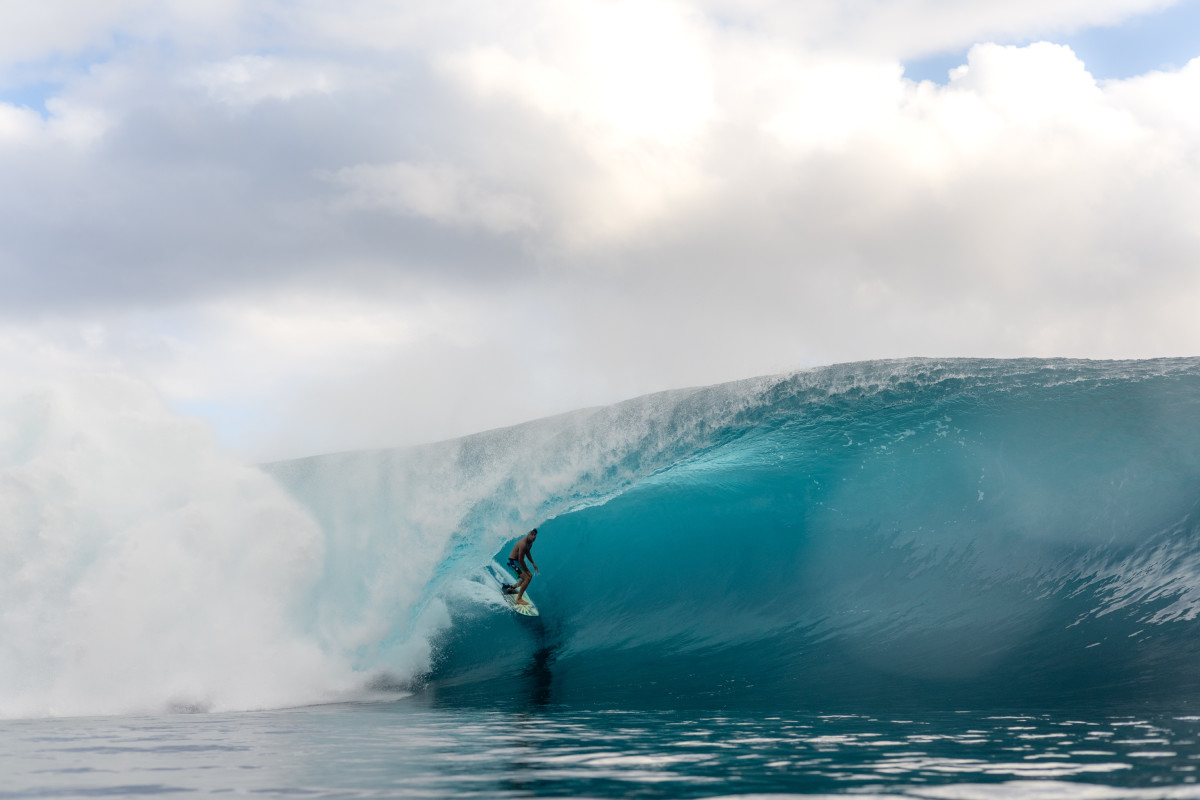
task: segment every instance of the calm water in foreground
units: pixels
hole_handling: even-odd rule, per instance
[[[0,721],[0,798],[130,797],[227,794],[263,797],[632,797],[655,798],[844,793],[939,798],[1040,798],[1200,797],[1196,782],[1200,758],[1200,717],[1186,715],[1102,716],[1009,715],[967,712],[932,715],[772,715],[539,708],[514,711],[441,708],[411,699],[388,703],[328,706],[272,712]]]

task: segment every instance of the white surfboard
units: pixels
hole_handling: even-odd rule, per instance
[[[505,593],[502,586],[506,584],[511,585],[517,583],[517,579],[505,568],[491,561],[487,566],[488,573],[495,582],[498,590],[503,598],[514,611],[523,615],[535,617],[539,615],[539,611],[527,592],[523,595],[523,603],[517,604],[515,595]]]

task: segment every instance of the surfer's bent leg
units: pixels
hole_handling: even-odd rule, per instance
[[[515,582],[504,584],[504,594],[509,595],[513,595],[517,594],[517,589],[521,587],[521,563],[515,559],[509,559],[509,569],[512,570],[512,575],[518,576]]]
[[[519,588],[517,592],[516,602],[520,603],[523,602],[523,596],[533,576],[532,572],[527,569],[520,574]]]

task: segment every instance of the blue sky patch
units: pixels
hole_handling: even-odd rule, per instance
[[[1200,0],[1187,0],[1163,11],[1134,18],[1119,25],[1089,28],[1070,35],[1047,36],[1015,41],[997,41],[1001,44],[1027,45],[1035,41],[1046,40],[1069,46],[1084,63],[1097,80],[1122,79],[1157,70],[1177,70],[1200,54]],[[905,77],[915,81],[928,80],[943,85],[948,83],[948,71],[967,62],[967,48],[953,52],[936,54],[905,63]]]
[[[46,117],[47,111],[45,105],[46,101],[58,93],[63,84],[56,82],[41,81],[13,87],[6,87],[0,88],[0,101],[14,106],[30,108]]]

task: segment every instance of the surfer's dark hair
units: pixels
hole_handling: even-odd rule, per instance
[[[537,534],[537,528],[534,528],[528,533]]]

